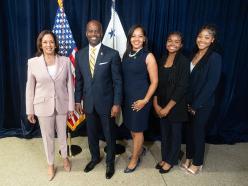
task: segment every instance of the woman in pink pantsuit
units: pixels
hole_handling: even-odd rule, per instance
[[[70,65],[71,63],[67,57],[58,56],[58,42],[56,37],[50,30],[44,30],[39,35],[37,39],[37,53],[35,57],[28,60],[28,66],[26,90],[26,109],[27,117],[30,123],[36,123],[34,115],[38,117],[39,122],[44,146],[48,164],[48,179],[51,180],[54,178],[56,170],[54,167],[54,135],[56,130],[63,160],[64,168],[66,171],[70,171],[71,166],[67,156],[66,129],[66,123],[68,114],[72,114],[74,107],[74,90]]]

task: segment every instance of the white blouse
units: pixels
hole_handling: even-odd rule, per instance
[[[195,66],[196,65],[193,65],[192,61],[190,64],[190,72],[192,72],[192,71]]]
[[[47,66],[47,67],[49,75],[54,79],[56,74],[56,64],[53,64],[55,65]]]

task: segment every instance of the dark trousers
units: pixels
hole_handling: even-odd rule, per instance
[[[193,165],[198,166],[199,166],[203,164],[205,148],[205,131],[206,125],[212,109],[212,107],[208,108],[204,108],[197,110],[195,116],[191,116],[190,121],[187,125],[186,130],[186,158],[188,159],[192,159],[193,161]]]
[[[166,118],[162,118],[160,121],[161,137],[161,147],[162,161],[164,161],[170,164],[170,165],[174,165],[178,164],[178,158],[181,147],[181,134],[182,122],[174,122],[170,121]]]
[[[102,128],[106,142],[107,146],[106,164],[110,164],[114,163],[115,159],[115,146],[114,125],[114,119],[110,117],[110,112],[109,115],[97,113],[95,109],[94,109],[93,113],[88,113],[86,114],[87,122],[87,130],[89,147],[92,158],[92,161],[96,161],[100,158],[99,139],[99,129]]]

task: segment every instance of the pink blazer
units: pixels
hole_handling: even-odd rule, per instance
[[[54,80],[49,74],[45,63],[43,55],[39,57],[35,57],[28,60],[28,67],[26,89],[26,114],[34,114],[38,116],[52,116],[56,109],[58,114],[67,114],[68,111],[74,111],[74,89],[71,70],[71,63],[69,60],[69,58],[56,55],[55,62],[57,66],[56,74]]]

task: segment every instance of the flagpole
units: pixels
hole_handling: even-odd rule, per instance
[[[115,10],[116,12],[115,7],[115,0],[112,0],[113,14],[112,12],[113,20],[113,26],[112,24],[113,27],[111,28],[115,28]],[[115,37],[111,37],[113,38],[113,48],[115,49],[116,48]]]

